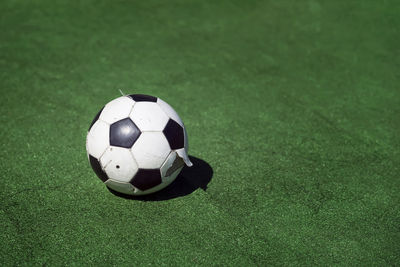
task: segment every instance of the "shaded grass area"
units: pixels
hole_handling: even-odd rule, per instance
[[[398,41],[400,7],[396,1],[375,2],[339,1],[182,1],[166,2],[86,1],[79,3],[44,1],[1,1],[0,6],[0,87],[1,159],[0,260],[3,265],[97,265],[255,265],[331,265],[397,265],[400,260],[399,134],[400,126],[399,56]],[[118,88],[127,93],[144,93],[158,96],[170,103],[180,114],[188,130],[191,154],[207,163],[212,169],[212,178],[205,191],[200,189],[162,201],[140,201],[120,198],[112,194],[96,178],[87,161],[85,149],[86,131],[94,115],[107,102],[119,95]]]

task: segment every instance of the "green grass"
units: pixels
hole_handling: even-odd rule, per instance
[[[395,1],[139,1],[35,1],[5,0],[0,2],[0,138],[0,200],[0,265],[18,265],[214,265],[245,266],[285,265],[400,265],[400,168],[400,98],[399,3]],[[213,176],[206,191],[199,189],[188,195],[163,201],[137,201],[116,197],[96,178],[87,161],[85,146],[86,131],[93,117],[103,105],[119,95],[118,88],[127,93],[143,93],[158,96],[170,103],[179,113],[188,129],[191,155],[206,161],[213,168]]]

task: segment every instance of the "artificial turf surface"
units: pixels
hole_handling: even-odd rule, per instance
[[[0,4],[0,88],[1,158],[0,265],[216,265],[251,266],[278,265],[400,265],[400,199],[399,195],[400,67],[400,5],[397,1],[45,1],[2,0]],[[88,163],[85,148],[86,133],[92,118],[105,103],[119,96],[118,88],[127,93],[142,93],[158,96],[168,102],[178,111],[188,130],[191,156],[196,157],[194,169],[186,169],[170,190],[148,199],[125,199],[110,193],[93,172]]]

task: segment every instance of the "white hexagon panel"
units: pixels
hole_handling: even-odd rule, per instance
[[[183,159],[174,151],[172,151],[168,156],[164,163],[162,165],[160,169],[162,178],[164,182],[169,181],[173,181],[182,169],[184,167],[185,163]]]
[[[97,120],[90,129],[87,136],[86,145],[88,154],[89,154],[98,159],[99,159],[101,155],[102,155],[109,145],[109,125],[103,121]]]
[[[162,164],[170,153],[170,149],[169,144],[166,138],[162,132],[143,132],[133,146],[131,150],[134,158],[138,164],[138,167],[144,169],[153,169],[160,168]]]
[[[169,104],[162,100],[163,99],[158,98],[157,101],[157,103],[166,114],[168,117],[174,120],[183,127],[184,125],[181,119],[177,113]]]
[[[128,182],[134,177],[138,170],[138,166],[131,153],[129,149],[125,148],[110,146],[100,158],[100,162],[102,167],[109,178],[121,182]]]
[[[134,195],[138,195],[137,196],[149,194],[160,190],[164,188],[169,184],[172,182],[172,181],[168,183],[164,183],[164,182],[160,184],[149,189],[142,191],[144,190],[140,190],[135,188]]]
[[[108,187],[116,191],[121,193],[128,194],[132,195],[135,191],[135,189],[130,183],[114,181],[115,180],[108,179],[105,183]]]
[[[134,106],[130,114],[130,117],[134,123],[138,126],[141,131],[162,131],[167,123],[169,118],[156,102],[150,102],[144,101],[146,102],[137,102]]]
[[[100,115],[99,119],[111,124],[115,122],[128,117],[135,103],[131,98],[124,96],[123,96],[113,100],[106,104]]]

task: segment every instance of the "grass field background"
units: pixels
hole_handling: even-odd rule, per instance
[[[216,265],[247,266],[284,265],[400,265],[400,260],[400,153],[400,91],[399,87],[400,49],[400,6],[398,1],[56,1],[32,1],[6,0],[0,2],[0,160],[0,264],[4,266],[17,265]],[[111,194],[95,175],[88,164],[85,148],[86,133],[92,118],[105,103],[119,96],[118,88],[125,92],[155,95],[170,103],[181,116],[188,130],[191,155],[207,163],[213,171],[206,190],[201,189],[162,201],[145,201],[125,199]],[[192,172],[194,179],[200,175]]]

